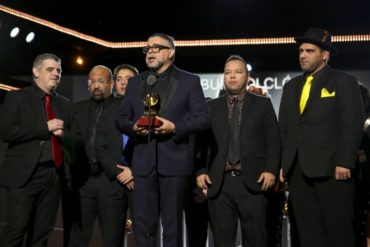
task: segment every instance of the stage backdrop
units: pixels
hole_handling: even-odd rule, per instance
[[[289,72],[261,72],[251,73],[250,83],[257,85],[268,91],[271,97],[272,102],[274,106],[276,113],[278,112],[281,97],[284,84],[294,77],[300,74],[302,72],[293,71]],[[215,98],[222,94],[224,90],[223,83],[223,74],[221,73],[219,74],[198,74],[201,78],[201,83],[205,96],[211,98]],[[370,71],[348,71],[348,73],[352,74],[362,83],[366,85],[370,88]]]

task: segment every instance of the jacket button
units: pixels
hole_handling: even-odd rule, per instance
[[[43,139],[41,142],[40,140],[40,145],[43,145],[44,143]]]

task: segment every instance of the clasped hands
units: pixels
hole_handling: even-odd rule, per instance
[[[49,120],[47,121],[48,129],[52,134],[56,136],[61,137],[64,135],[64,121],[59,119],[53,118],[55,119]]]

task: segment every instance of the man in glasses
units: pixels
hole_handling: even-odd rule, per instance
[[[75,198],[72,210],[74,215],[70,242],[68,246],[88,247],[93,231],[96,217],[98,216],[104,246],[123,246],[123,242],[127,203],[127,189],[133,189],[133,179],[130,168],[126,164],[122,153],[123,141],[122,135],[115,127],[115,119],[121,100],[112,95],[113,77],[110,69],[102,65],[97,65],[89,72],[88,87],[90,99],[78,102],[74,106],[73,124],[72,129],[76,136],[76,144],[79,149],[77,161],[72,171],[73,191]]]
[[[135,241],[137,246],[157,246],[157,230],[160,215],[163,228],[163,247],[182,246],[182,216],[185,192],[188,179],[192,172],[193,157],[192,152],[193,147],[190,136],[206,129],[210,126],[210,117],[202,90],[199,77],[179,69],[173,65],[175,54],[174,38],[165,34],[157,33],[148,37],[147,46],[142,50],[146,55],[145,59],[149,70],[142,73],[130,80],[116,122],[118,129],[135,140],[134,149],[132,156],[132,167],[135,180],[135,189],[133,194],[134,224]],[[162,125],[149,127],[137,124],[144,112],[143,96],[148,92],[159,96],[159,114],[158,118]]]

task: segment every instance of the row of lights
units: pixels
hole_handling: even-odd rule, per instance
[[[13,38],[17,37],[20,32],[20,28],[18,27],[14,27],[10,32],[10,37]],[[29,43],[33,41],[35,37],[35,33],[33,32],[29,32],[26,36],[25,40],[28,44]]]
[[[122,42],[111,42],[89,35],[84,34],[72,29],[67,28],[46,20],[40,18],[5,6],[0,4],[0,10],[7,13],[41,25],[78,38],[90,42],[109,48],[138,48],[143,47],[146,43],[146,41]],[[291,44],[295,42],[293,37],[274,37],[272,38],[249,38],[229,39],[195,40],[180,40],[176,41],[176,46],[180,47],[207,46],[223,46],[246,45],[254,45]],[[370,34],[363,34],[359,35],[353,34],[355,35],[341,35],[333,36],[333,42],[370,42]]]

